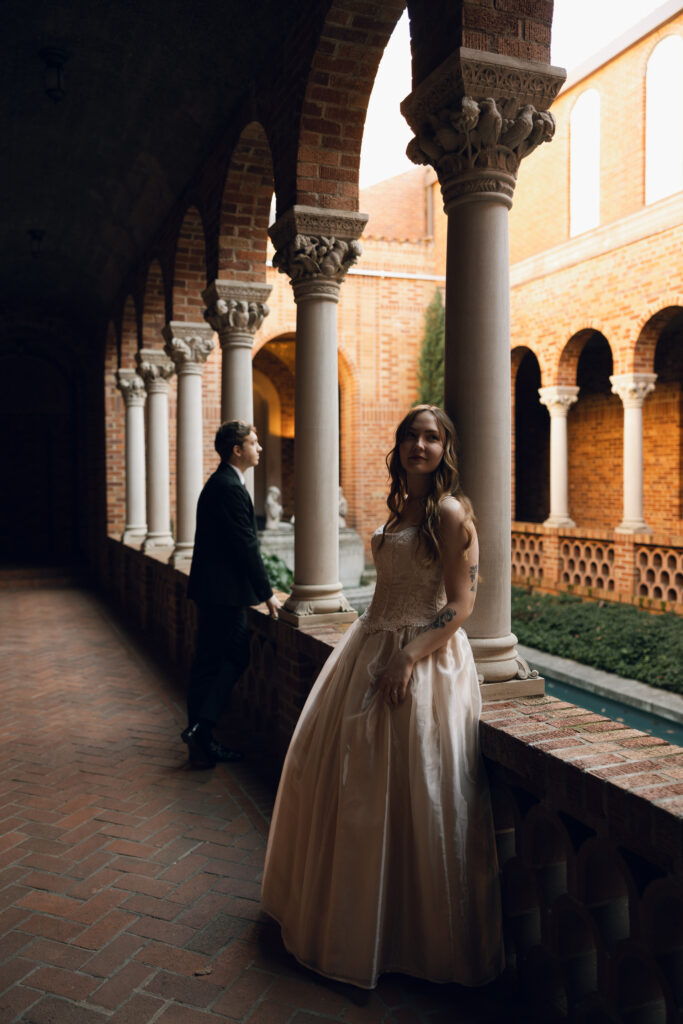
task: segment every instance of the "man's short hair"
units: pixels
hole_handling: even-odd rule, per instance
[[[240,420],[224,422],[218,429],[215,436],[214,446],[222,461],[228,461],[233,453],[233,449],[235,445],[241,446],[250,433],[256,429],[253,425]]]

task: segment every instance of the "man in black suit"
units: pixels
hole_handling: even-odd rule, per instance
[[[240,421],[231,421],[220,425],[214,445],[221,459],[220,465],[207,481],[198,499],[195,541],[187,595],[198,604],[198,625],[195,656],[188,686],[188,726],[180,735],[189,748],[190,761],[212,768],[214,763],[241,760],[243,753],[225,747],[213,738],[213,729],[220,718],[234,685],[249,663],[249,646],[247,624],[247,607],[266,601],[271,618],[277,618],[280,605],[273,593],[260,555],[253,505],[244,483],[244,472],[258,463],[261,449],[254,426]]]

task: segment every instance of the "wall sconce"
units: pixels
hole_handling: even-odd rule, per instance
[[[28,233],[30,240],[30,250],[31,256],[35,258],[41,254],[41,246],[45,231],[41,229],[33,229],[28,229]]]
[[[70,56],[64,49],[53,47],[40,49],[39,54],[45,65],[44,81],[46,94],[55,102],[59,102],[65,95],[63,72],[64,65]]]

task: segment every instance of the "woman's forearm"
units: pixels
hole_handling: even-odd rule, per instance
[[[432,622],[426,627],[424,631],[410,641],[403,650],[410,658],[413,664],[431,654],[447,643],[457,630],[467,620],[472,610],[472,603],[466,599],[462,602],[453,601],[446,604],[437,614]]]

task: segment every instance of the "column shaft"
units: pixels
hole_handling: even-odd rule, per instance
[[[162,334],[165,340],[164,350],[175,365],[178,378],[176,452],[176,542],[170,561],[177,567],[190,565],[192,556],[196,523],[196,507],[203,483],[203,439],[202,384],[203,365],[215,346],[212,329],[204,324],[173,321],[163,327]]]
[[[203,483],[202,381],[202,367],[195,364],[189,364],[178,371],[178,398],[177,415],[178,419],[176,471],[176,552],[193,549],[196,520],[196,505]]]
[[[136,537],[143,538],[147,532],[146,511],[144,404],[140,403],[130,403],[126,409],[126,493],[127,521],[124,536],[124,541]]]
[[[272,264],[291,277],[297,309],[295,411],[295,565],[293,590],[281,614],[285,620],[298,625],[320,621],[352,621],[356,616],[345,598],[339,578],[339,424],[338,395],[337,306],[340,286],[346,273],[362,251],[357,240],[367,219],[365,215],[295,205],[269,230],[277,251]]]
[[[568,443],[567,419],[570,406],[577,400],[579,387],[558,385],[539,388],[540,401],[548,408],[550,416],[550,513],[544,524],[549,527],[560,528],[572,528],[575,524],[570,515],[569,508]]]
[[[132,369],[118,369],[116,375],[116,383],[123,396],[125,404],[125,473],[126,495],[126,522],[122,537],[124,544],[143,540],[147,532],[145,465],[145,429],[144,425],[145,391],[143,379]]]
[[[170,486],[168,408],[168,386],[166,381],[159,381],[149,389],[147,404],[147,429],[148,447],[147,480],[148,531],[143,547],[146,552],[150,548],[170,546],[173,542],[170,527]]]
[[[488,682],[513,678],[517,670],[515,639],[511,632],[511,515],[510,510],[511,464],[508,229],[507,206],[495,200],[459,203],[449,211],[448,230],[446,305],[445,402],[456,423],[459,438],[461,478],[464,490],[472,500],[478,520],[481,582],[474,611],[466,625],[480,670]]]
[[[610,376],[612,392],[619,395],[622,401],[624,410],[623,445],[623,518],[616,530],[626,533],[647,533],[651,532],[644,518],[643,480],[643,404],[646,398],[654,389],[657,375],[653,373],[629,373]]]
[[[310,593],[309,588],[322,600],[327,589],[331,590],[332,611],[339,611],[338,595],[341,590],[339,579],[339,517],[338,513],[339,459],[338,453],[339,439],[337,346],[337,300],[326,297],[310,296],[297,304],[297,341],[295,397],[296,409],[295,488],[295,594]]]
[[[170,481],[168,415],[168,381],[174,371],[173,364],[161,350],[143,349],[136,354],[138,372],[144,381],[147,392],[146,417],[147,456],[146,469],[148,529],[143,545],[143,551],[170,547],[173,542],[170,526]]]

